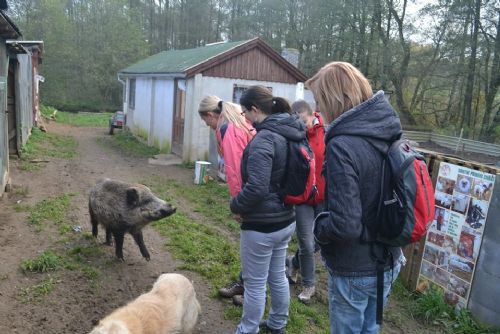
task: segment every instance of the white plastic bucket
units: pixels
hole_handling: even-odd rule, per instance
[[[202,161],[196,161],[195,164],[195,173],[194,184],[195,184],[199,185],[208,183],[209,176],[208,175],[209,168],[211,164],[210,162]]]

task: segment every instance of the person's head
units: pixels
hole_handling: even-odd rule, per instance
[[[270,115],[281,113],[290,113],[290,105],[285,99],[278,97],[274,97],[269,89],[263,86],[251,86],[241,95],[240,102],[241,106],[246,118],[252,122],[257,123],[261,122]]]
[[[205,96],[200,103],[198,111],[201,117],[209,127],[215,130],[224,122],[228,122],[239,128],[243,128],[250,134],[250,127],[248,126],[240,105],[230,102],[226,102],[215,96]]]
[[[219,121],[219,117],[222,111],[222,100],[216,96],[210,95],[203,98],[199,105],[198,111],[200,116],[206,124],[208,126],[212,129],[215,130]]]
[[[369,82],[361,72],[351,64],[344,62],[331,62],[320,69],[313,77],[306,81],[306,85],[313,93],[317,104],[317,108],[324,116],[327,122],[330,123],[346,111],[351,109],[372,97],[373,92]]]
[[[313,127],[313,123],[316,116],[314,114],[313,110],[309,104],[306,101],[302,100],[297,100],[292,104],[291,109],[292,114],[297,115],[299,116],[302,121],[308,129]]]

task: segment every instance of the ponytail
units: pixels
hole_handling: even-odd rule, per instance
[[[273,97],[271,90],[266,87],[262,86],[251,86],[243,93],[240,99],[240,104],[249,110],[254,106],[260,109],[266,115],[282,113],[291,113],[291,108],[287,100],[283,98],[279,97]]]
[[[279,97],[273,97],[272,100],[272,114],[285,113],[291,114],[291,109],[290,105],[286,99]]]

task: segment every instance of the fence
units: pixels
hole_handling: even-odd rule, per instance
[[[426,142],[431,141],[443,147],[453,150],[457,150],[461,152],[469,152],[485,154],[496,157],[500,157],[500,145],[477,141],[472,140],[437,134],[429,132],[405,131],[405,134],[408,139],[418,142]]]

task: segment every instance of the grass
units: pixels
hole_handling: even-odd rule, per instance
[[[160,153],[160,151],[158,148],[149,146],[140,141],[129,131],[118,131],[115,135],[105,138],[98,138],[99,143],[120,151],[129,155],[139,157],[151,157]]]
[[[73,159],[76,155],[77,142],[73,137],[57,135],[57,134],[43,132],[37,128],[33,128],[31,135],[26,145],[22,149],[20,154],[22,163],[20,167],[24,170],[31,171],[39,170],[47,158]]]
[[[175,198],[183,198],[191,203],[194,211],[202,215],[212,222],[226,228],[233,233],[239,232],[240,225],[234,219],[232,214],[229,209],[229,205],[230,197],[227,185],[214,181],[212,181],[204,185],[184,184],[178,181],[174,180],[163,181],[159,178],[149,180],[145,180],[144,184],[154,188],[159,193],[169,194]]]
[[[25,272],[37,272],[42,273],[50,271],[54,271],[58,268],[63,267],[63,262],[62,258],[51,251],[45,251],[40,255],[33,259],[24,260],[21,265],[22,270]]]
[[[43,223],[49,221],[53,222],[57,226],[59,227],[59,232],[62,234],[71,230],[71,228],[67,229],[66,216],[70,207],[72,194],[64,194],[56,197],[46,199],[36,204],[34,207],[28,208],[29,213],[28,224],[36,226],[38,230],[43,229]]]
[[[57,281],[56,282],[52,276],[48,276],[40,283],[36,285],[29,287],[21,289],[21,296],[24,302],[39,301],[41,300],[43,296],[47,295],[52,292],[54,288]]]
[[[458,311],[444,301],[444,294],[442,289],[431,286],[425,293],[409,292],[403,285],[398,278],[393,286],[392,297],[398,305],[398,312],[387,312],[385,317],[402,328],[407,320],[414,319],[427,329],[428,332],[433,331],[437,333],[457,334],[500,334],[500,331],[484,325],[474,319],[470,311],[463,309]]]
[[[42,106],[41,111],[42,115],[48,118],[52,117],[55,112],[55,118],[56,122],[67,124],[80,127],[109,127],[109,120],[112,114],[107,112],[68,112],[60,111],[52,107],[46,106]]]
[[[239,225],[233,220],[228,208],[229,204],[229,194],[225,185],[213,181],[204,186],[187,185],[174,181],[157,178],[146,182],[156,194],[175,205],[175,198],[181,197],[189,202],[190,206],[205,219],[201,221],[189,219],[187,212],[183,212],[179,206],[176,214],[153,224],[160,233],[168,239],[167,246],[170,252],[177,258],[183,261],[182,268],[197,272],[209,282],[214,288],[212,295],[216,296],[216,289],[236,279],[240,270],[239,251],[238,243],[225,237],[215,225],[233,233],[239,230]],[[304,305],[295,298],[292,298],[290,308],[290,319],[287,329],[287,333],[328,333],[329,329],[328,312],[327,306],[319,302],[315,302],[309,305]],[[224,318],[236,321],[241,317],[242,309],[231,305],[226,308]]]

